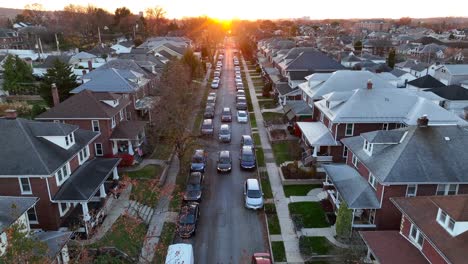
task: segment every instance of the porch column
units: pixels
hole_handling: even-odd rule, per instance
[[[354,223],[355,213],[356,209],[353,209],[352,215],[351,230],[351,234],[352,232]]]
[[[313,157],[317,157],[318,153],[318,150],[319,146],[314,146],[313,155]]]
[[[87,202],[81,202],[80,204],[82,205],[83,213],[83,220],[86,222],[88,222],[91,218],[90,214],[89,216],[89,211],[88,207]]]
[[[132,155],[133,157],[134,153],[133,148],[131,141],[132,140],[128,140],[128,154]]]
[[[119,178],[117,167],[114,167],[113,172],[113,180],[118,180]]]
[[[118,145],[116,140],[112,140],[112,151],[113,155],[116,155],[118,152]]]
[[[100,185],[100,196],[101,198],[105,198],[106,196],[105,188],[104,183]]]

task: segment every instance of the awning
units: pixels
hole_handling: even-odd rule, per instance
[[[326,126],[320,122],[297,122],[297,124],[307,141],[310,146],[337,146],[342,145],[335,140],[330,132]]]
[[[112,133],[110,137],[111,140],[134,140],[138,138],[139,133],[144,132],[146,123],[145,121],[124,121],[119,123]]]
[[[78,168],[60,188],[58,192],[54,196],[53,200],[59,202],[87,202],[93,197],[100,187],[113,171],[114,168],[119,164],[120,160],[119,158],[96,158],[86,162]]]
[[[308,104],[305,101],[301,100],[295,100],[291,101],[287,101],[286,105],[282,107],[284,108],[285,113],[291,111],[293,112],[295,116],[312,116],[312,110]]]
[[[327,175],[333,183],[335,188],[339,193],[339,194],[345,201],[350,209],[380,209],[380,203],[376,196],[375,190],[370,185],[355,169],[345,164],[337,164],[333,165],[322,165]]]
[[[138,110],[148,110],[152,108],[158,101],[161,98],[157,97],[146,96],[146,97],[139,99],[135,102],[135,109]]]

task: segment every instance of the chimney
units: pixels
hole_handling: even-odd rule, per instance
[[[427,116],[428,115],[423,115],[422,117],[418,118],[417,123],[418,127],[427,127],[428,125],[429,120]]]
[[[84,68],[82,71],[82,76],[86,75],[87,72]]]
[[[60,103],[60,100],[57,87],[55,83],[52,83],[51,87],[52,93],[53,105],[56,106]]]
[[[92,62],[90,59],[88,62],[88,67],[90,73],[93,69]]]
[[[4,111],[5,115],[5,118],[8,119],[13,120],[17,118],[17,113],[15,109],[8,109]]]
[[[373,84],[371,79],[370,78],[367,82],[367,89],[370,90],[373,88]]]

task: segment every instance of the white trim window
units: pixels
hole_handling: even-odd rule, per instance
[[[413,243],[418,249],[422,249],[424,238],[422,234],[417,227],[413,224],[411,224],[410,232],[409,237],[410,239]]]
[[[332,133],[333,126],[333,122],[330,120],[328,120],[328,128]]]
[[[59,186],[66,181],[69,177],[71,173],[70,172],[70,166],[68,162],[67,164],[66,164],[60,168],[59,168],[55,174],[57,182],[58,187]]]
[[[94,144],[95,146],[95,155],[98,156],[103,156],[103,147],[102,143],[96,143]]]
[[[406,193],[406,197],[415,197],[417,194],[417,189],[418,185],[416,184],[408,184],[407,187]]]
[[[64,216],[69,210],[71,206],[71,204],[69,203],[58,203],[59,213],[60,213],[60,217]]]
[[[114,115],[111,119],[111,128],[115,128],[116,124],[116,119]]]
[[[34,205],[32,208],[31,208],[27,211],[28,219],[30,224],[36,224],[40,223],[38,221],[36,210]]]
[[[83,164],[86,160],[87,161],[90,155],[89,154],[89,146],[84,147],[82,150],[79,151],[78,156],[79,165]]]
[[[382,126],[382,130],[389,130],[389,123],[383,123]]]
[[[357,169],[359,165],[359,161],[356,155],[353,154],[352,159],[352,163]]]
[[[123,109],[119,111],[119,116],[121,122],[124,118],[124,117]]]
[[[324,120],[324,113],[322,112],[320,112],[320,120],[323,124]]]
[[[458,184],[438,184],[436,192],[436,195],[454,195],[458,194]]]
[[[94,120],[90,121],[92,122],[92,130],[95,132],[100,132],[99,120]]]
[[[363,150],[369,155],[371,156],[372,154],[373,146],[374,145],[366,140],[364,140]]]
[[[369,173],[369,177],[368,181],[375,191],[377,188],[377,183],[378,183],[375,177],[372,173]]]
[[[343,148],[343,155],[342,153],[343,158],[347,158],[348,154],[348,149],[345,145]]]
[[[31,186],[30,179],[26,177],[20,177],[19,179],[19,183],[21,191],[21,194],[32,194],[32,188]]]
[[[347,123],[345,129],[346,127],[345,132],[345,136],[353,136],[354,132],[354,123]]]

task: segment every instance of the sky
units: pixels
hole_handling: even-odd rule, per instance
[[[65,6],[69,4],[87,5],[92,4],[112,12],[118,7],[127,6],[132,12],[137,13],[149,7],[160,6],[166,10],[168,18],[176,18],[205,15],[220,19],[258,19],[297,18],[307,16],[312,19],[339,18],[398,18],[408,16],[416,18],[456,16],[468,16],[468,0],[446,0],[442,2],[433,0],[415,0],[411,1],[405,0],[392,0],[388,1],[370,0],[361,0],[357,1],[349,0],[255,0],[163,0],[156,1],[140,0],[101,0],[97,1],[81,0],[17,0],[11,1],[1,0],[0,7],[23,8],[26,4],[37,3],[42,4],[46,10],[61,10]]]

